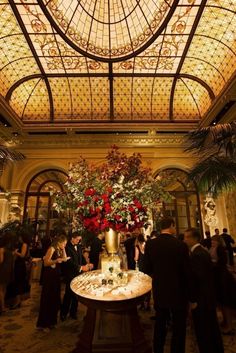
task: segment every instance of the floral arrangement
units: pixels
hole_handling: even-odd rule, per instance
[[[68,179],[65,184],[65,191],[57,194],[56,195],[54,207],[59,211],[71,209],[73,213],[73,221],[76,222],[76,228],[82,230],[89,230],[96,234],[109,228],[119,231],[132,231],[137,228],[146,227],[149,217],[148,210],[157,206],[160,202],[169,200],[172,197],[164,189],[164,181],[159,178],[154,179],[150,168],[146,168],[142,166],[141,154],[134,154],[128,157],[126,154],[120,152],[118,146],[113,146],[106,156],[106,163],[96,166],[87,162],[84,158],[80,157],[78,162],[70,166]]]

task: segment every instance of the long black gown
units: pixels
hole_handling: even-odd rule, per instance
[[[57,324],[57,315],[60,308],[60,293],[61,287],[60,282],[60,264],[56,264],[52,266],[48,266],[44,267],[44,270],[42,284],[42,290],[41,294],[39,314],[37,324],[36,326],[39,328],[51,328]],[[55,260],[59,257],[56,250],[52,255],[52,260]]]

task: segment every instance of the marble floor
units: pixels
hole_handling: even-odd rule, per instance
[[[32,283],[31,297],[23,302],[20,308],[3,313],[0,317],[0,353],[55,353],[69,353],[76,347],[76,343],[78,339],[78,335],[83,326],[83,319],[87,309],[81,304],[79,304],[78,320],[69,319],[63,322],[59,321],[56,328],[47,333],[36,330],[35,326],[37,317],[39,302],[40,291],[41,289],[37,281]],[[146,337],[151,343],[154,321],[149,318],[154,313],[151,311],[146,312],[140,310],[139,313],[141,323]],[[186,353],[198,353],[195,339],[191,323],[190,321],[187,330]],[[225,353],[236,353],[236,335],[232,336],[223,336],[225,349]],[[169,336],[168,334],[165,353],[169,353]],[[236,329],[236,316],[234,319],[234,325]]]

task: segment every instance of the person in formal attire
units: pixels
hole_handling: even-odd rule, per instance
[[[13,281],[14,277],[14,257],[13,253],[14,249],[12,242],[12,234],[10,231],[6,232],[5,233],[5,234],[1,236],[0,241],[0,315],[4,312],[6,311],[5,302],[5,298],[7,285]]]
[[[228,232],[227,228],[223,228],[223,233],[221,235],[225,243],[226,248],[228,255],[228,261],[229,265],[233,266],[234,264],[234,260],[233,249],[231,244],[234,244],[235,242],[231,235],[228,234]]]
[[[136,239],[135,244],[135,255],[134,259],[136,264],[136,269],[137,269],[142,272],[144,272],[144,258],[145,248],[146,242],[143,234],[139,234]],[[150,310],[150,302],[151,296],[149,292],[148,294],[146,294],[144,299],[142,303],[141,304],[140,309],[145,310]]]
[[[136,239],[135,244],[135,254],[134,259],[136,264],[140,271],[144,272],[144,261],[145,243],[146,245],[145,239],[143,234],[139,234]]]
[[[30,274],[31,268],[27,270],[26,262],[29,260],[30,256],[29,250],[31,239],[30,234],[24,233],[19,236],[19,238],[14,253],[15,257],[14,268],[14,280],[10,283],[8,287],[8,291],[7,295],[9,300],[11,301],[10,308],[13,309],[19,308],[23,299],[29,298],[30,288],[30,284],[29,282],[30,278]]]
[[[194,302],[191,289],[191,280],[189,267],[190,261],[188,249],[185,243],[175,237],[176,232],[175,223],[173,219],[169,217],[165,217],[160,221],[161,229],[161,234],[157,238],[147,242],[144,257],[144,272],[152,276],[153,280],[152,286],[153,290],[154,307],[156,311],[156,317],[154,330],[153,349],[153,353],[163,353],[167,330],[167,325],[170,315],[172,319],[172,328],[171,353],[185,353],[186,323],[188,301]]]
[[[200,238],[201,238],[199,230],[192,228],[188,228],[184,234],[184,241],[187,245],[190,251],[190,263],[196,301],[196,305],[192,306],[192,316],[198,345],[200,353],[223,353],[224,351],[223,343],[216,311],[216,299],[214,283],[213,268],[210,255],[206,248],[200,245]]]
[[[235,331],[233,325],[233,312],[236,308],[236,283],[235,279],[232,274],[229,270],[227,263],[227,253],[224,240],[220,235],[212,237],[212,243],[211,247],[209,251],[213,265],[215,285],[216,296],[219,307],[221,309],[223,320],[221,324],[221,330],[222,334],[230,335],[234,335]]]
[[[55,237],[51,245],[48,249],[43,259],[45,269],[43,274],[39,313],[37,322],[36,327],[42,330],[49,330],[55,327],[57,323],[57,314],[60,309],[61,301],[60,297],[61,291],[61,277],[60,279],[61,271],[60,266],[62,262],[66,262],[69,258],[67,256],[65,249],[67,243],[67,239],[65,235],[60,235]]]
[[[99,234],[93,238],[90,244],[90,260],[94,267],[93,266],[94,271],[98,269],[100,253],[102,252],[102,247],[103,241],[105,236],[104,233],[101,233]]]
[[[124,245],[126,253],[127,261],[127,265],[128,269],[135,270],[135,259],[134,261],[135,253],[135,246],[136,234],[132,233],[124,242]]]
[[[66,253],[68,257],[70,257],[68,261],[63,264],[63,272],[65,280],[66,285],[65,287],[65,291],[61,307],[60,316],[61,320],[65,321],[69,312],[71,319],[77,319],[78,299],[77,295],[71,290],[70,285],[72,279],[80,274],[80,273],[89,271],[93,268],[93,264],[87,263],[82,253],[82,248],[80,243],[82,239],[81,235],[75,231],[71,236],[71,239],[67,242],[66,247]]]
[[[210,231],[205,231],[205,238],[201,241],[201,245],[209,250],[211,247],[211,238]]]
[[[43,263],[43,258],[45,255],[49,247],[51,246],[53,239],[51,235],[44,235],[46,236],[42,237],[41,242],[42,247],[41,252],[42,261]],[[41,267],[40,277],[40,281],[39,282],[41,286],[43,281],[44,266]]]

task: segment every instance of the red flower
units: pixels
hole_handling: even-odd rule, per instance
[[[85,193],[84,191],[85,196],[92,196],[96,194],[96,191],[92,188],[85,190]]]
[[[134,199],[133,202],[135,206],[139,209],[143,208],[142,207],[142,204],[136,199]]]
[[[107,194],[102,194],[101,197],[102,198],[104,202],[108,202],[109,200],[109,198]]]
[[[106,214],[110,214],[111,210],[112,210],[110,205],[108,202],[104,204],[104,207]]]

